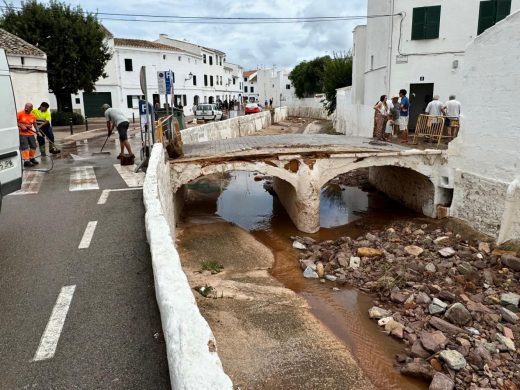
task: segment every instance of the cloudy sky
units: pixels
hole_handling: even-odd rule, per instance
[[[352,30],[358,24],[364,24],[365,20],[286,24],[243,24],[239,25],[219,24],[182,24],[117,21],[104,19],[103,24],[117,37],[155,40],[161,32],[178,39],[186,39],[192,42],[225,51],[229,62],[237,63],[248,69],[259,67],[291,67],[304,60],[327,54],[349,50],[352,45]],[[245,17],[301,17],[366,15],[366,0],[251,0],[247,1],[227,0],[197,0],[185,1],[177,0],[146,2],[139,0],[90,0],[86,1],[72,0],[64,0],[69,3],[82,6],[84,10],[113,13],[190,16]],[[20,5],[21,0],[11,1],[16,5]]]

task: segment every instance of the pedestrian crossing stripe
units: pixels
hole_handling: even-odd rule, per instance
[[[45,173],[43,172],[27,170],[23,170],[22,185],[20,190],[13,193],[12,195],[19,195],[36,194],[39,192]]]
[[[119,164],[114,164],[114,167],[120,175],[127,185],[129,187],[141,187],[143,186],[145,174],[142,172],[134,172],[136,168],[135,164],[131,165],[127,165],[123,166]]]
[[[71,167],[70,178],[69,191],[77,191],[94,190],[98,190],[99,186],[97,180],[94,170],[93,166],[85,166],[81,167]]]

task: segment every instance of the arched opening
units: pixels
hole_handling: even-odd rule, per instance
[[[391,215],[398,216],[404,216],[409,215],[411,211],[432,217],[436,215],[436,205],[441,204],[447,204],[451,202],[449,190],[445,193],[436,189],[430,178],[412,169],[398,166],[386,165],[382,166],[371,166],[348,171],[338,175],[323,185],[321,189],[320,200],[320,226],[325,227],[337,226],[351,222],[365,215],[384,218]]]
[[[177,193],[182,198],[182,202],[176,201],[181,207],[180,219],[185,223],[208,223],[221,220],[233,223],[249,231],[254,231],[268,229],[275,218],[279,222],[283,220],[291,223],[289,218],[275,193],[273,182],[283,183],[292,189],[292,185],[280,179],[254,171],[239,170],[220,171],[195,178],[188,183],[180,187]]]
[[[193,104],[196,105],[200,104],[199,103],[199,96],[197,95],[195,95],[193,100]]]
[[[215,97],[211,96],[209,98],[209,103],[212,104],[214,103],[214,98]]]

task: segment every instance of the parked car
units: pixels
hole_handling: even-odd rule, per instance
[[[195,114],[197,119],[209,120],[213,120],[217,121],[221,119],[222,117],[222,111],[217,108],[216,104],[211,104],[207,103],[209,104],[200,104],[198,105],[196,110],[196,114]]]
[[[22,167],[19,149],[19,139],[14,95],[7,61],[4,50],[0,48],[0,100],[2,103],[0,105],[0,210],[2,203],[2,198],[11,193],[20,189],[22,182]]]
[[[248,103],[245,107],[245,115],[249,114],[258,113],[262,111],[262,109],[259,105],[258,103]]]

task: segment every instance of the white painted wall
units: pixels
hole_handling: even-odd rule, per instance
[[[352,87],[344,87],[336,91],[336,103],[337,105],[334,120],[334,128],[337,132],[345,134],[348,136],[355,136],[372,137],[373,125],[374,111],[372,106],[365,105],[357,103],[352,103],[353,99],[352,94]]]
[[[329,116],[326,110],[323,105],[324,96],[318,97],[299,99],[295,97],[295,98],[291,100],[288,106],[289,110],[289,116],[300,117],[312,118],[317,119],[332,119],[335,115]]]
[[[165,153],[162,144],[155,144],[150,158],[143,189],[143,196],[146,209],[145,220],[146,230],[152,258],[156,296],[160,312],[165,341],[172,389],[187,390],[210,389],[222,390],[233,388],[231,380],[224,372],[216,349],[216,341],[208,324],[200,313],[186,276],[183,272],[179,256],[172,239],[175,228],[174,204],[172,187],[170,181],[170,165],[165,159]]]
[[[518,93],[520,86],[520,10],[477,37],[467,48],[465,60],[464,79],[464,87],[460,99],[465,102],[464,119],[458,138],[449,144],[449,164],[459,172],[456,182],[455,195],[452,214],[469,221],[478,226],[488,233],[497,234],[500,226],[504,221],[509,224],[508,231],[501,231],[503,239],[520,238],[520,188],[513,184],[514,180],[520,177],[520,154],[517,149],[520,144],[520,122],[518,118]],[[508,216],[506,212],[506,198],[513,199]],[[511,222],[511,215],[515,216]]]
[[[31,103],[37,108],[42,101],[49,102],[49,90],[47,72],[47,57],[23,56],[24,64],[22,65],[21,55],[7,54],[7,58],[15,97],[17,111],[23,110],[25,103]]]
[[[409,90],[412,83],[434,83],[434,93],[440,95],[442,101],[447,100],[450,94],[460,95],[463,85],[464,54],[465,48],[477,34],[480,0],[466,0],[462,1],[442,0],[369,0],[367,7],[369,15],[394,13],[395,17],[372,18],[367,20],[366,37],[361,34],[354,34],[354,45],[358,48],[365,47],[365,79],[361,82],[359,78],[354,78],[354,101],[371,105],[383,94],[395,94],[402,88]],[[413,7],[441,5],[441,21],[438,39],[420,40],[411,40],[411,32]],[[520,10],[520,0],[512,0],[511,11]],[[397,63],[396,59],[397,55],[405,55],[407,63]],[[453,69],[453,61],[459,61],[459,68]],[[363,51],[357,50],[356,55],[363,56]],[[403,16],[395,15],[403,12]],[[360,82],[365,84],[357,86]]]
[[[289,75],[292,69],[293,68],[279,69],[271,68],[269,69],[261,69],[257,71],[257,84],[259,96],[259,100],[263,105],[266,100],[273,99],[273,106],[278,107],[285,105],[292,105],[293,101],[297,98],[294,93],[294,89],[290,80],[289,79]]]

